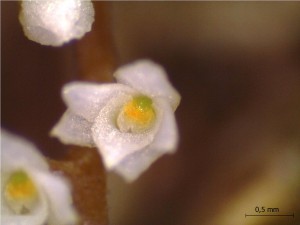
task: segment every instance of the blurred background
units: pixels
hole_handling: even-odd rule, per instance
[[[296,2],[110,2],[105,9],[109,19],[107,29],[111,34],[111,41],[115,56],[115,61],[118,66],[143,58],[149,58],[164,66],[172,83],[182,95],[182,101],[176,112],[180,135],[180,144],[176,154],[162,157],[134,183],[128,184],[114,174],[108,174],[107,198],[110,224],[119,225],[184,225],[238,225],[242,224],[257,225],[300,225],[300,25],[300,3]],[[72,42],[60,48],[46,47],[27,40],[18,21],[18,2],[1,2],[1,41],[1,117],[2,126],[31,140],[50,157],[57,158],[64,146],[56,140],[48,137],[48,132],[57,121],[65,108],[60,98],[60,87],[67,81],[78,79],[78,60],[81,56],[75,46],[87,44],[83,41]],[[294,217],[287,216],[245,217],[245,214],[258,214],[255,207],[280,210],[266,214],[289,215],[294,213]],[[97,19],[101,19],[102,12],[96,7]],[[94,26],[92,33],[102,28]]]

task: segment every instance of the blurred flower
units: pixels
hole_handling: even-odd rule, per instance
[[[71,205],[71,198],[69,186],[64,179],[55,175],[50,172],[47,164],[44,158],[32,144],[25,140],[11,134],[1,129],[2,138],[1,143],[2,158],[1,161],[1,219],[1,224],[6,225],[40,225],[44,224],[55,225],[71,225],[76,224],[77,219],[77,215]]]
[[[51,135],[58,137],[64,144],[73,144],[92,147],[97,146],[103,158],[105,166],[108,170],[114,170],[122,176],[128,181],[133,181],[158,158],[165,153],[171,153],[176,150],[178,139],[178,133],[174,113],[180,101],[180,96],[168,81],[166,73],[162,67],[148,60],[142,60],[119,68],[114,75],[118,82],[114,84],[96,84],[79,82],[75,82],[65,85],[62,92],[62,96],[68,108],[59,122],[53,129]]]
[[[94,10],[93,5],[90,0],[30,0],[32,1],[23,0],[21,5],[22,7],[19,18],[26,36],[31,40],[39,43],[45,45],[59,46],[73,39],[79,39],[87,32],[89,32],[94,21]]]

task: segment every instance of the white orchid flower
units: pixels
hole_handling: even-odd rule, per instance
[[[94,9],[91,0],[22,0],[21,9],[19,19],[25,34],[29,39],[43,45],[59,46],[73,39],[80,39],[85,33],[90,31],[94,20]]]
[[[166,153],[173,153],[176,149],[178,141],[178,132],[174,112],[180,101],[180,96],[176,90],[172,87],[163,68],[160,66],[148,60],[141,60],[134,63],[124,66],[117,70],[114,75],[118,83],[110,84],[98,84],[79,82],[73,82],[64,86],[62,93],[63,100],[69,107],[59,122],[53,129],[51,135],[58,137],[64,144],[73,144],[92,147],[96,146],[102,156],[106,169],[115,171],[122,176],[129,182],[134,180],[154,162],[158,158]]]
[[[69,185],[63,178],[51,173],[47,164],[44,158],[32,144],[21,138],[13,135],[1,129],[2,138],[1,143],[1,220],[1,225],[42,225],[46,224],[51,225],[72,225],[77,223],[77,215],[71,204],[72,202]]]

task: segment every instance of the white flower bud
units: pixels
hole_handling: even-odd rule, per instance
[[[44,45],[59,46],[73,39],[81,39],[85,33],[90,31],[92,24],[94,21],[94,9],[90,0],[24,0],[21,5],[22,7],[19,18],[26,36],[31,40]]]

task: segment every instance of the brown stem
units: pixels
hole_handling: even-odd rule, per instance
[[[84,80],[99,81],[101,82],[112,81],[112,75],[115,68],[115,56],[113,46],[113,42],[110,23],[111,23],[110,12],[110,3],[106,2],[100,2],[96,1],[98,2],[94,2],[95,14],[95,21],[92,28],[92,31],[85,36],[77,45],[77,56],[79,71],[79,78]]]
[[[80,215],[81,219],[81,224],[97,225],[104,224],[108,224],[108,220],[106,196],[106,176],[102,161],[97,150],[93,148],[71,147],[66,156],[65,161],[59,161],[49,160],[53,170],[62,171],[71,181],[73,188],[73,194],[74,204]],[[96,81],[103,82],[112,81],[112,75],[115,63],[112,37],[110,30],[110,24],[109,3],[105,2],[94,2],[95,12],[95,20],[91,32],[86,35],[83,39],[79,41],[76,47],[76,58],[79,75],[76,79],[88,81]]]
[[[74,205],[80,216],[80,224],[97,225],[108,224],[108,220],[106,196],[106,177],[102,162],[96,149],[77,147],[72,147],[63,160],[48,160],[49,163],[53,171],[57,171],[69,179],[72,186],[73,200]]]

